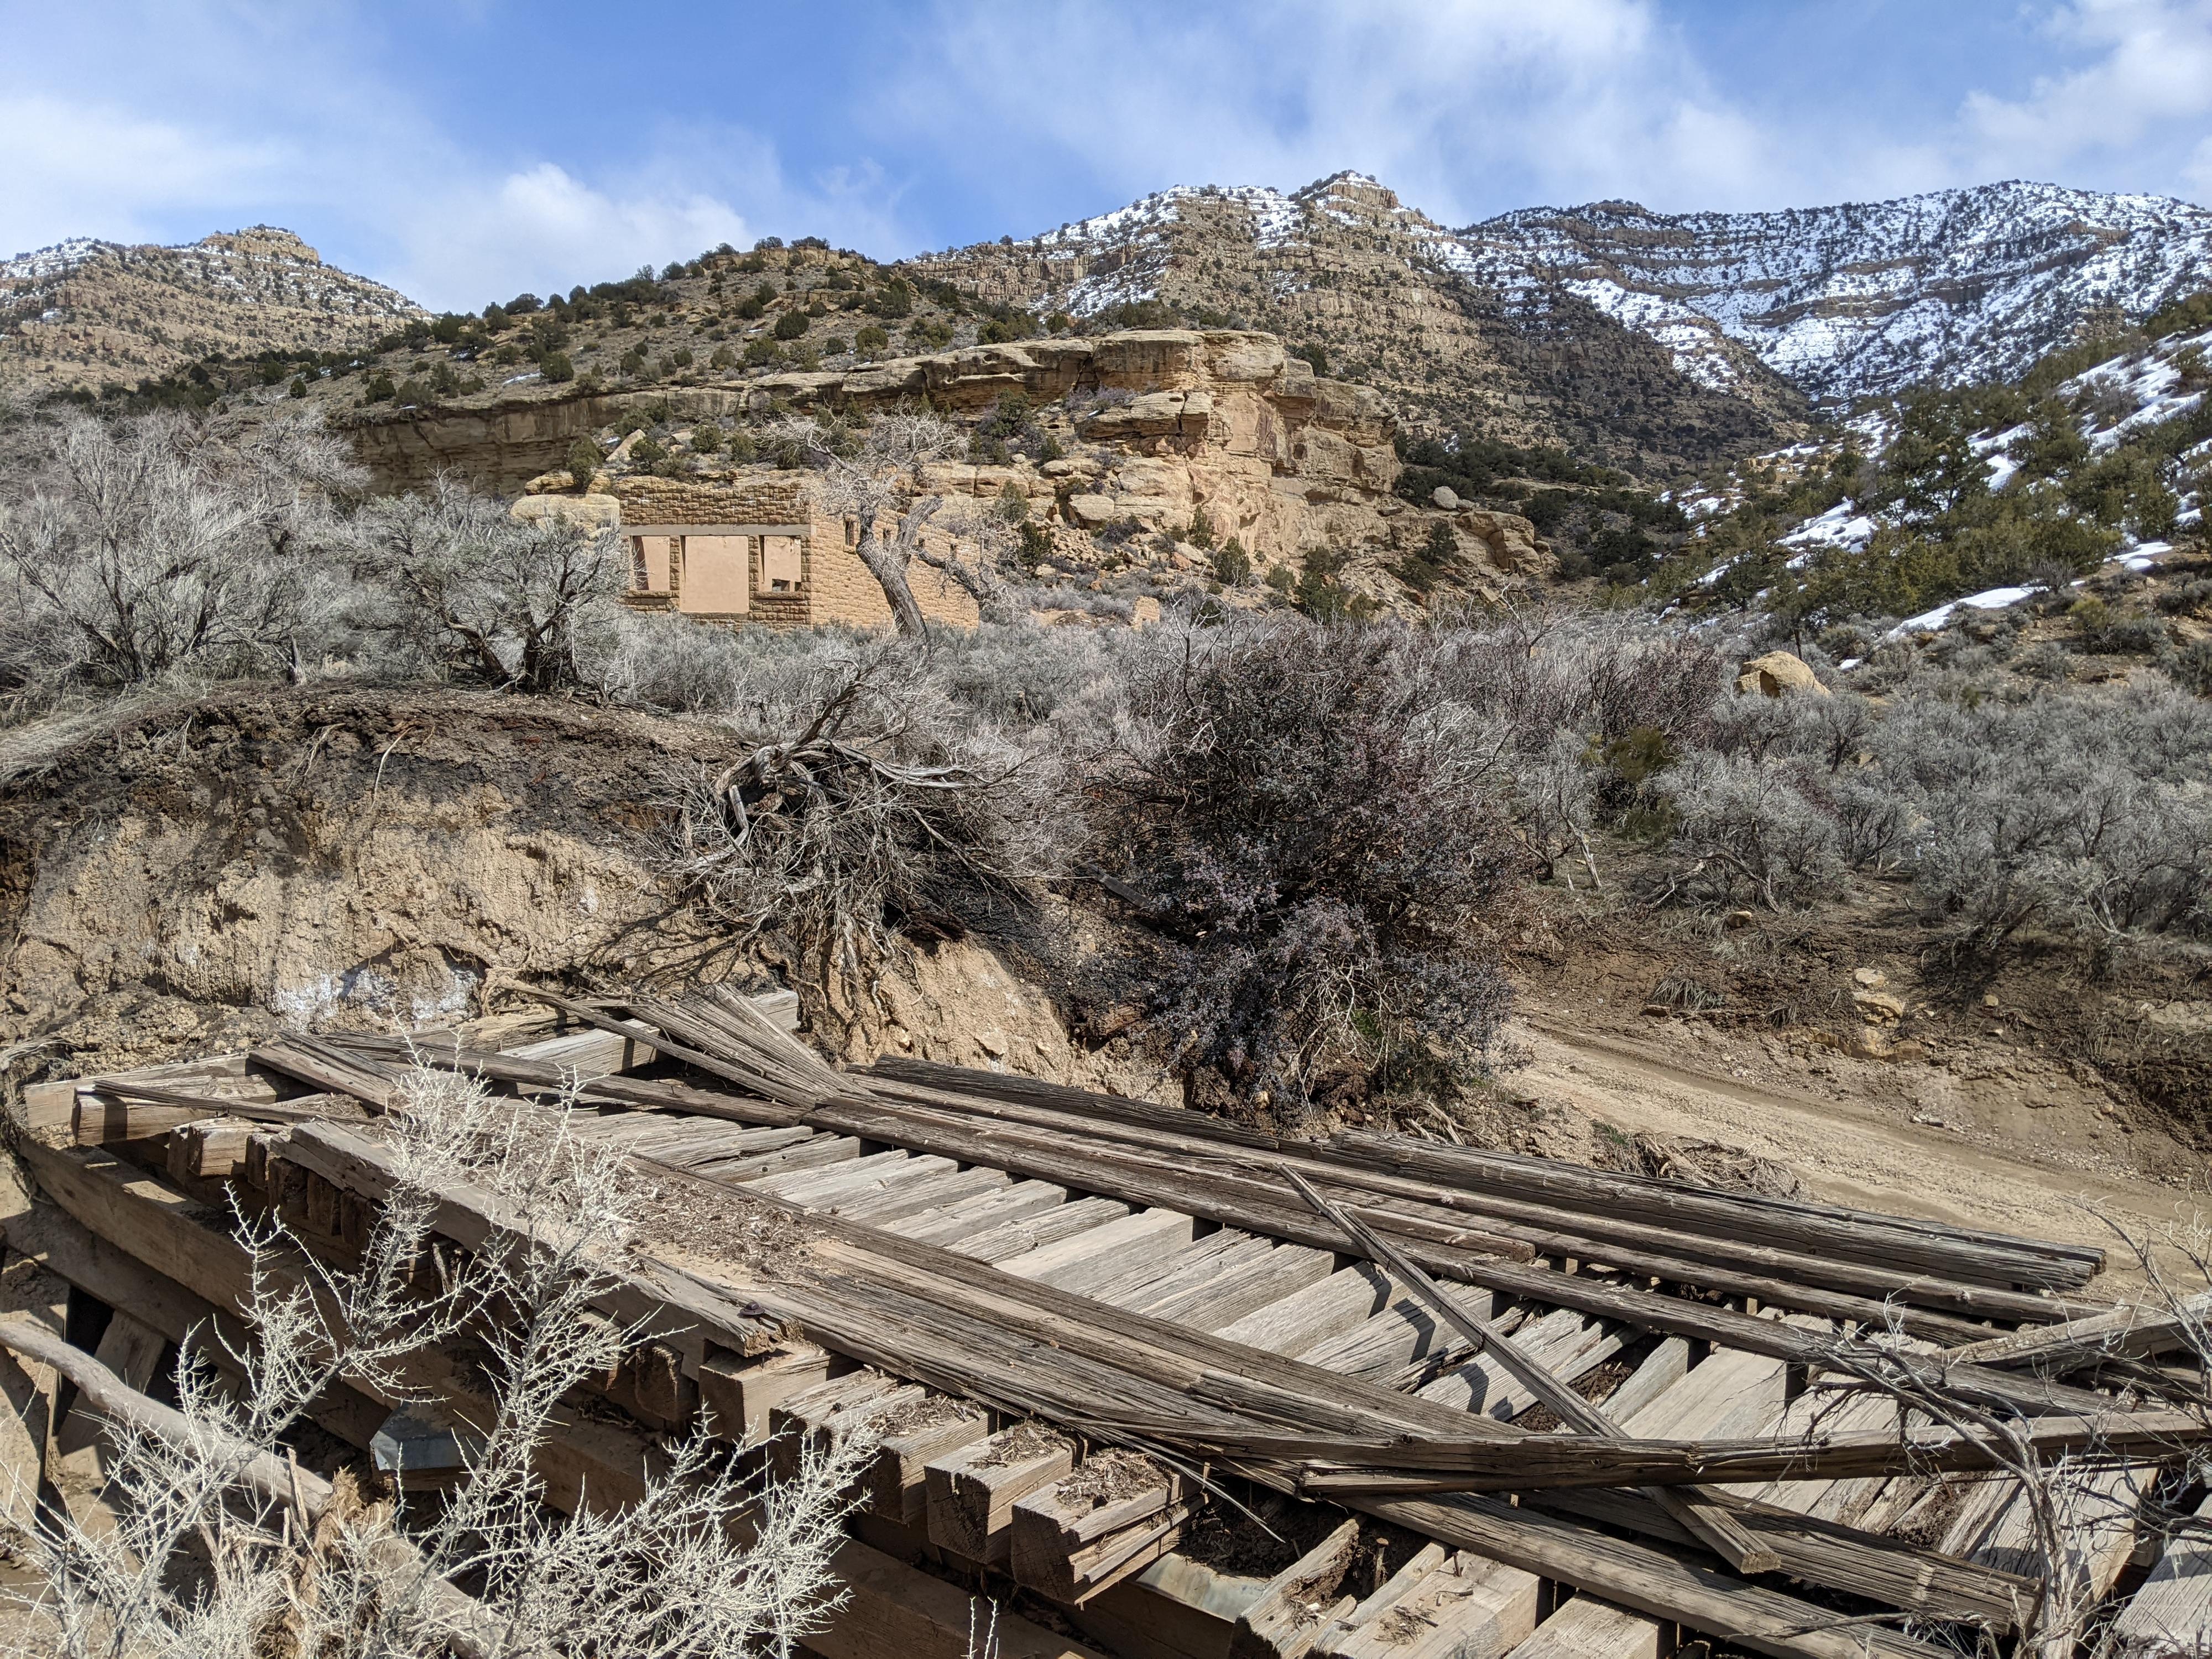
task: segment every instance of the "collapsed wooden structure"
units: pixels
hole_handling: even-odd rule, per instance
[[[878,1440],[838,1570],[849,1597],[812,1646],[830,1659],[896,1650],[915,1659],[970,1652],[983,1597],[1006,1659],[1101,1652],[1209,1659],[1659,1656],[1698,1637],[1729,1650],[1816,1659],[1949,1653],[1961,1632],[2004,1642],[2045,1591],[2029,1500],[2002,1455],[2030,1445],[2097,1499],[2065,1540],[2124,1651],[2192,1654],[2212,1649],[2212,1550],[2160,1516],[2198,1496],[2179,1473],[2212,1425],[2159,1389],[2187,1318],[2118,1310],[2087,1293],[2100,1251],[1363,1133],[1294,1142],[1177,1109],[905,1060],[834,1071],[791,1036],[793,1002],[709,992],[681,1000],[561,1000],[554,1034],[295,1037],[200,1062],[32,1087],[20,1152],[44,1201],[13,1204],[6,1238],[114,1315],[102,1352],[127,1370],[240,1304],[250,1261],[226,1224],[224,1187],[338,1261],[363,1243],[393,1177],[377,1128],[404,1068],[422,1062],[573,1100],[577,1132],[617,1146],[704,1216],[795,1218],[805,1243],[768,1267],[652,1246],[627,1269],[611,1311],[646,1335],[545,1457],[551,1502],[619,1502],[656,1462],[659,1435],[700,1426],[774,1466],[805,1437]],[[1894,1395],[1823,1387],[1871,1354],[1889,1374],[2018,1425],[2008,1442],[1900,1410]],[[502,1224],[488,1194],[445,1194],[439,1230],[463,1249],[483,1248]],[[349,1394],[325,1402],[324,1427],[366,1447],[393,1403]],[[429,1354],[415,1381],[466,1412],[466,1374]]]

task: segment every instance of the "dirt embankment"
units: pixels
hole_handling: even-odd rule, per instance
[[[714,726],[573,704],[441,690],[271,692],[258,690],[121,714],[27,761],[30,732],[0,750],[0,1052],[20,1076],[76,1074],[237,1047],[283,1026],[392,1029],[528,1006],[510,982],[591,988],[776,981],[782,969],[686,901],[664,869],[660,780],[673,769],[725,753],[736,739]],[[1091,1054],[1071,1039],[1048,996],[972,939],[921,951],[860,1005],[837,1044],[853,1060],[890,1051],[1149,1092],[1131,1056]]]
[[[1739,927],[1560,914],[1553,936],[1517,963],[1527,1064],[1508,1079],[1532,1132],[1566,1155],[1607,1160],[1635,1133],[1719,1141],[1789,1167],[1817,1200],[1951,1218],[1969,1225],[2098,1243],[2120,1256],[2112,1222],[2143,1237],[2212,1213],[2212,1160],[2207,1158],[2212,1024],[2187,963],[2153,956],[2124,963],[2026,946],[1985,969],[1961,973],[1911,915],[1877,892],[1814,919],[1738,915]]]
[[[239,1046],[284,1025],[392,1028],[522,1007],[510,981],[593,988],[775,980],[781,969],[684,901],[661,870],[656,781],[670,769],[722,753],[732,739],[711,725],[446,690],[241,693],[119,714],[25,766],[20,738],[0,761],[0,1054],[20,1077],[79,1073]],[[1872,903],[1813,921],[1761,916],[1735,928],[1556,912],[1516,962],[1528,1061],[1462,1129],[1524,1150],[1619,1162],[1635,1133],[1720,1142],[1788,1167],[1815,1197],[2110,1243],[2099,1208],[2139,1231],[2189,1219],[2212,1174],[2202,1153],[2212,1031],[2202,988],[2169,967],[2021,955],[1980,979],[1945,970],[1911,920]],[[932,946],[861,1000],[833,1046],[851,1060],[895,1051],[1168,1100],[1181,1094],[1127,1036],[1089,1043],[1014,961],[973,939]]]
[[[48,1040],[90,1066],[114,1066],[160,1049],[234,1042],[281,1024],[394,1024],[476,1013],[500,977],[644,969],[688,954],[707,968],[717,943],[673,908],[647,863],[651,817],[637,803],[654,770],[680,763],[712,740],[705,729],[564,705],[427,691],[242,694],[137,712],[90,733],[0,792],[0,1041]]]

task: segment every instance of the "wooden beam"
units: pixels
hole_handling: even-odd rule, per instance
[[[1239,1616],[1226,1659],[1300,1659],[1312,1649],[1329,1613],[1350,1612],[1356,1600],[1337,1593],[1358,1545],[1362,1531],[1358,1521],[1348,1518],[1292,1565],[1273,1577]]]
[[[971,1659],[970,1634],[994,1624],[999,1659],[1103,1659],[1096,1651],[986,1602],[979,1612],[975,1597],[854,1540],[841,1545],[831,1567],[847,1597],[826,1628],[808,1635],[807,1646],[824,1659],[877,1659],[890,1652],[904,1659]],[[251,1259],[235,1241],[202,1224],[179,1195],[103,1152],[26,1146],[21,1152],[41,1184],[70,1213],[143,1262],[173,1274],[216,1306],[234,1307],[250,1281]],[[540,1455],[547,1500],[564,1510],[577,1507],[588,1484],[594,1504],[629,1502],[641,1488],[641,1476],[654,1454],[649,1442],[586,1417],[565,1417]],[[456,1370],[426,1353],[414,1382],[450,1401],[467,1398]]]
[[[1487,1352],[1565,1423],[1585,1433],[1619,1441],[1626,1432],[1601,1409],[1560,1381],[1495,1326],[1472,1316],[1402,1252],[1321,1194],[1295,1170],[1284,1164],[1279,1170],[1316,1212],[1348,1235],[1362,1250],[1403,1279],[1437,1317],[1460,1334],[1477,1352]],[[1740,1572],[1754,1575],[1776,1570],[1779,1559],[1723,1510],[1705,1501],[1697,1489],[1651,1488],[1652,1500]]]
[[[1024,1424],[945,1453],[928,1463],[926,1469],[927,1527],[932,1541],[970,1562],[1004,1566],[1011,1558],[1013,1508],[1018,1501],[1067,1474],[1073,1467],[1074,1443],[1064,1435],[1033,1424]]]

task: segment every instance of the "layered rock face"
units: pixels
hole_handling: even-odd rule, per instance
[[[1367,177],[1345,173],[1287,196],[1272,190],[1203,188],[1166,191],[1114,213],[1011,244],[984,244],[906,262],[920,276],[945,278],[991,299],[1090,317],[1133,301],[1163,298],[1190,314],[1218,313],[1324,350],[1328,362],[1383,392],[1407,421],[1530,444],[1559,444],[1638,471],[1659,473],[1790,441],[1803,399],[1748,352],[1734,382],[1718,388],[1681,372],[1670,349],[1559,284],[1498,286],[1474,274],[1455,236]]]
[[[249,357],[264,349],[350,349],[366,345],[397,323],[426,313],[392,289],[322,264],[317,252],[287,229],[258,226],[180,246],[131,246],[80,239],[0,263],[0,376],[39,392],[89,389],[173,373],[212,353]]]
[[[1377,392],[1318,376],[1273,336],[1249,331],[1164,330],[1032,340],[878,363],[848,372],[775,375],[728,392],[704,388],[666,396],[677,420],[761,411],[777,403],[817,412],[878,413],[927,404],[954,418],[975,416],[1016,393],[1062,439],[1066,455],[1041,465],[939,463],[927,479],[935,493],[995,499],[1012,484],[1048,523],[1082,535],[1127,524],[1183,538],[1202,514],[1218,544],[1237,538],[1261,572],[1330,549],[1370,568],[1425,544],[1437,522],[1448,524],[1469,574],[1478,581],[1548,571],[1553,557],[1526,519],[1454,502],[1413,506],[1392,494],[1400,472],[1394,419]],[[487,438],[484,416],[454,416],[449,433],[423,418],[364,429],[369,455],[404,435],[403,471],[410,479],[434,456],[451,465],[477,442],[504,471],[524,463]],[[551,461],[575,435],[612,422],[629,398],[583,398],[515,411],[539,433],[530,451]],[[702,473],[715,489],[766,475],[763,488],[789,489],[793,476],[756,468]],[[539,489],[563,489],[564,471],[535,481]]]
[[[1683,372],[1719,388],[1738,385],[1754,359],[1826,404],[1918,386],[2014,376],[2072,337],[2086,319],[2108,310],[2133,319],[2212,282],[2212,211],[2168,198],[2111,194],[2014,181],[1875,203],[1765,213],[1661,215],[1627,202],[1516,211],[1455,233],[1455,262],[1474,278],[1501,289],[1556,284],[1668,346]]]
[[[1035,405],[1062,404],[1078,442],[1066,458],[1031,467],[942,465],[930,482],[943,491],[994,497],[1010,483],[1034,498],[1048,494],[1062,524],[1086,532],[1127,522],[1180,537],[1202,512],[1218,541],[1237,538],[1262,570],[1327,547],[1351,553],[1417,546],[1437,519],[1448,522],[1474,566],[1504,574],[1548,568],[1549,556],[1525,519],[1468,507],[1417,510],[1391,494],[1399,474],[1395,420],[1376,390],[1317,376],[1275,336],[1251,331],[1159,330],[1002,344],[878,365],[848,374],[786,375],[763,381],[751,395],[823,408],[891,409],[926,397],[938,409],[975,414],[1015,392]]]

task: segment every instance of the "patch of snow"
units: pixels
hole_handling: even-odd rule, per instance
[[[1799,528],[1781,538],[1784,544],[1811,547],[1828,545],[1854,550],[1863,548],[1874,535],[1877,527],[1874,519],[1854,511],[1852,504],[1847,501],[1803,523]]]
[[[1881,642],[1887,643],[1911,633],[1941,629],[1960,609],[2004,610],[2033,596],[2035,590],[2020,586],[2004,586],[1960,598],[1899,623],[1882,636]]]

